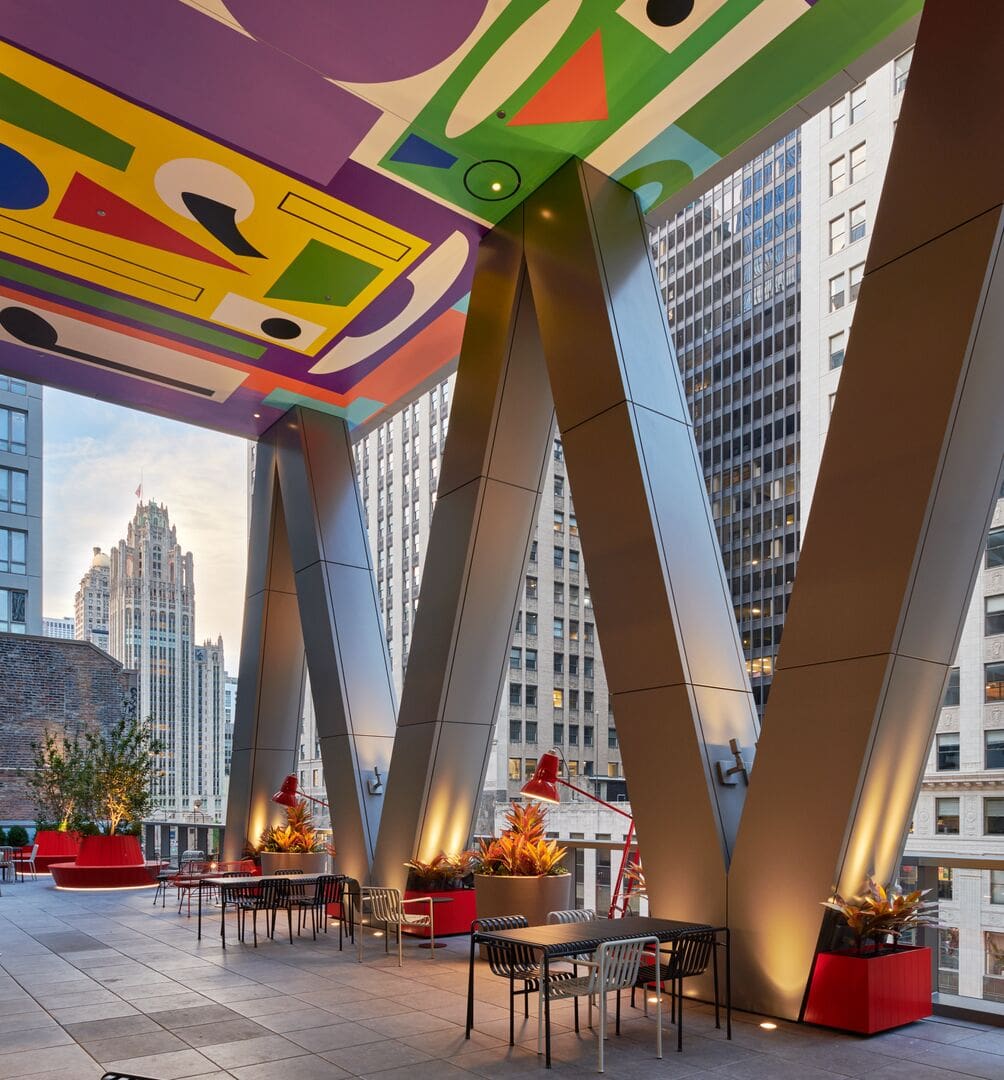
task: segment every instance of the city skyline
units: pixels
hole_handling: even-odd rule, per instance
[[[166,505],[194,559],[199,598],[195,638],[199,641],[223,637],[229,669],[238,670],[246,558],[246,440],[48,388],[43,392],[46,415],[43,456],[45,537],[42,611],[47,618],[73,616],[75,595],[97,545],[107,553],[124,534],[139,501],[135,493],[142,481],[144,500]]]

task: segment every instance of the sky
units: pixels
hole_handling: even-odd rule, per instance
[[[246,566],[247,444],[245,440],[48,388],[44,389],[43,448],[43,614],[48,617],[73,616],[75,592],[90,563],[94,545],[106,552],[124,536],[137,505],[136,492],[142,478],[144,501],[152,499],[167,506],[182,549],[194,553],[197,642],[223,635],[227,672],[237,675]]]

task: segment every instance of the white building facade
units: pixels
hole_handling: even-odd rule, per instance
[[[100,547],[94,547],[90,566],[83,576],[75,597],[74,635],[77,639],[91,642],[105,651],[109,651],[110,560],[110,556],[102,551]]]
[[[42,387],[0,374],[0,632],[39,635],[43,633],[42,600],[42,494],[43,402]]]
[[[75,639],[75,620],[70,617],[43,617],[42,635],[47,637],[71,640]]]
[[[194,809],[196,805],[210,820],[219,821],[225,817],[228,782],[227,735],[227,678],[222,636],[214,642],[208,640],[194,649],[194,706],[193,729],[194,763],[192,803]]]

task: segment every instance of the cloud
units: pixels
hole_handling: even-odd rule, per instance
[[[245,440],[47,388],[44,392],[44,435],[43,474],[44,614],[56,617],[73,614],[74,596],[96,545],[107,551],[123,537],[137,506],[135,494],[142,474],[144,499],[166,504],[183,550],[193,552],[196,594],[196,629],[198,641],[223,635],[227,670],[236,675],[239,653],[246,565],[247,444]]]

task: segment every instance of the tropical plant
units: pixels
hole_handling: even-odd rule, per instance
[[[894,891],[892,886],[883,886],[869,876],[864,882],[859,895],[847,899],[837,894],[822,904],[840,915],[851,935],[857,952],[863,953],[865,942],[872,941],[877,952],[892,939],[892,950],[896,949],[900,938],[904,933],[923,926],[937,926],[937,920],[933,913],[937,906],[936,902],[927,902],[922,899],[932,890],[917,890],[907,893]]]
[[[25,828],[19,825],[14,825],[9,827],[7,834],[7,842],[10,847],[19,848],[25,847],[28,843],[28,834]]]
[[[409,878],[414,881],[416,887],[436,891],[459,888],[463,887],[463,881],[476,870],[478,863],[478,854],[470,849],[453,855],[441,852],[427,862],[417,859],[408,860],[404,865],[411,871]]]
[[[567,873],[562,861],[567,851],[554,840],[547,840],[544,835],[545,812],[540,803],[532,802],[525,804],[512,803],[506,814],[507,827],[498,838],[480,840],[476,855],[478,862],[478,873],[486,875],[529,876],[557,875]]]
[[[293,853],[317,853],[326,852],[331,855],[335,855],[335,849],[332,844],[327,844],[313,824],[310,810],[305,800],[298,800],[295,805],[286,807],[286,826],[269,826],[261,834],[258,851]]]

